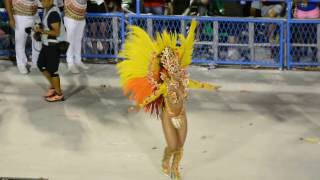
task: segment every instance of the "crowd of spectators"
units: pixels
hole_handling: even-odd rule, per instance
[[[139,8],[141,13],[159,15],[187,15],[210,16],[222,16],[245,17],[249,16],[260,17],[274,17],[281,16],[285,15],[285,2],[280,0],[275,1],[265,0],[251,1],[241,0],[235,1],[213,0],[140,0],[140,7]],[[136,10],[136,0],[104,0],[104,4],[99,6],[99,7],[92,5],[94,1],[88,1],[88,12],[94,13],[95,12],[117,12],[121,11],[134,13]],[[300,0],[301,3],[305,3],[304,0]],[[296,4],[299,4],[298,0]]]
[[[274,1],[270,0],[257,0],[253,1],[241,0],[234,1],[216,0],[140,0],[140,12],[144,14],[163,15],[177,15],[200,16],[214,16],[237,17],[255,17],[278,18],[287,16],[287,3],[283,0],[278,0]],[[116,12],[133,13],[137,12],[136,0],[101,0],[102,3],[98,5],[96,0],[88,0],[87,11],[89,13],[97,13]],[[291,16],[298,19],[311,19],[320,18],[319,2],[308,2],[308,0],[293,0]],[[102,50],[108,49],[110,45],[106,42],[103,42],[104,35],[99,34],[99,32],[108,30],[105,23],[101,22],[92,22],[87,24],[87,28],[94,40],[86,42],[90,49],[101,51],[102,54],[107,52]],[[266,35],[269,43],[277,43],[279,40],[279,33],[276,33],[277,29],[276,25],[269,24],[267,28]],[[298,35],[294,34],[293,37],[298,43],[314,43],[314,35],[309,33],[304,35]],[[229,33],[227,40],[228,43],[238,43],[239,39],[235,36],[242,33],[241,31],[233,31],[233,33]],[[0,39],[8,33],[8,29],[6,24],[0,21]],[[227,24],[221,24],[221,26],[228,26],[230,28],[240,26],[236,23]],[[300,32],[304,34],[308,32]],[[310,27],[314,29],[317,27]]]

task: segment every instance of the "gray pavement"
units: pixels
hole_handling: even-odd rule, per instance
[[[0,60],[0,176],[21,177],[43,177],[55,180],[148,180],[164,180],[169,179],[160,173],[160,163],[164,141],[160,121],[143,113],[128,113],[127,108],[131,103],[122,95],[114,65],[90,64],[90,70],[75,76],[67,72],[65,64],[61,64],[61,74],[62,84],[67,100],[60,103],[46,103],[41,96],[47,87],[46,82],[37,70],[27,75],[20,75],[10,62]],[[182,173],[185,180],[318,180],[320,176],[320,145],[317,138],[320,138],[320,72],[309,72],[266,70],[222,69],[207,70],[201,67],[191,67],[190,72],[193,79],[212,82],[222,85],[220,92],[208,92],[200,90],[191,91],[188,103],[189,132],[185,150]],[[302,139],[314,138],[308,141]]]

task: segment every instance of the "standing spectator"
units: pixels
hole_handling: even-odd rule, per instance
[[[39,14],[43,13],[44,8],[42,4],[41,0],[37,0],[38,10],[37,15],[36,13],[36,18],[35,23],[38,24],[41,22],[41,18],[40,18]],[[63,0],[53,0],[53,2],[54,6],[58,7],[61,13],[62,11],[63,13]],[[32,49],[36,51],[34,52],[39,52],[39,51],[42,47],[42,43],[40,42],[34,42],[36,43],[32,44]],[[39,53],[34,53],[31,55],[36,56],[32,58],[38,59]],[[31,66],[32,69],[36,69],[38,67],[34,65]],[[34,33],[35,32],[31,32],[31,37],[33,37]]]
[[[85,24],[86,24],[85,17],[86,10],[87,6],[87,0],[65,0],[64,3],[64,12],[65,14],[64,21],[67,33],[67,40],[70,44],[66,55],[68,56],[66,58],[67,62],[69,71],[73,73],[79,73],[79,69],[77,68],[81,68],[85,70],[89,68],[84,64],[82,62],[81,56],[82,40],[84,32]]]
[[[42,33],[42,42],[43,44],[40,53],[38,61],[38,65],[39,69],[48,81],[50,85],[49,89],[45,97],[46,101],[51,102],[62,101],[64,100],[64,96],[61,89],[60,82],[60,78],[58,72],[59,63],[60,55],[60,51],[58,45],[58,39],[64,35],[64,28],[62,22],[61,14],[58,7],[53,4],[53,0],[42,0],[42,5],[45,10],[43,18],[43,28],[36,26],[35,32]]]
[[[26,28],[33,27],[36,19],[37,9],[37,0],[5,0],[5,5],[9,18],[9,26],[15,30],[15,48],[17,64],[18,69],[21,74],[28,74],[27,65],[27,57],[25,51],[26,42],[27,38]],[[36,67],[38,55],[39,53],[34,49],[32,49],[32,67]],[[34,38],[32,38],[33,45],[35,42]]]

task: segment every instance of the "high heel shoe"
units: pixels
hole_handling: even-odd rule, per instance
[[[173,158],[172,162],[170,175],[172,180],[181,180],[182,178],[181,179],[180,168],[180,163],[182,159],[183,153],[183,149],[181,148],[179,149],[173,153]]]

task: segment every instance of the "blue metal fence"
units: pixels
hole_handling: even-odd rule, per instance
[[[121,47],[121,45],[124,41],[125,35],[125,18],[123,13],[110,13],[106,14],[87,14],[86,23],[85,34],[83,40],[83,46],[82,51],[83,57],[90,58],[117,58],[117,55]]]
[[[140,13],[128,15],[127,17],[122,13],[87,14],[85,34],[83,40],[83,48],[82,53],[84,58],[96,58],[100,59],[111,58],[117,58],[118,53],[125,39],[126,32],[125,26],[129,24],[139,26],[143,28],[152,36],[158,31],[166,30],[170,32],[182,33],[186,34],[192,18],[196,18],[199,23],[196,34],[193,63],[220,64],[235,64],[282,68],[285,67],[291,68],[301,66],[320,66],[320,20],[300,19],[292,19],[292,0],[287,0],[287,19],[251,18],[215,17],[166,16],[157,16],[140,14]],[[7,56],[12,54],[14,47],[12,42],[13,37],[9,34],[0,38],[0,56]],[[6,14],[2,12],[0,18],[0,22],[6,22]],[[7,28],[8,33],[10,28],[4,23],[0,28]],[[320,0],[309,0],[312,2],[320,2]]]
[[[208,17],[195,17],[198,22],[194,52],[193,62],[196,63],[221,64],[236,64],[255,65],[271,67],[277,67],[282,68],[283,64],[283,44],[284,21],[279,19],[230,18]],[[183,16],[163,16],[141,15],[129,15],[129,24],[137,25],[143,28],[153,37],[157,31],[161,31],[165,29],[170,32],[174,32],[186,34],[190,23],[193,17]],[[269,26],[275,26],[275,30],[273,33],[274,39],[271,43],[266,35]]]
[[[288,20],[288,27],[287,32],[288,30],[287,47],[287,66],[289,70],[293,67],[310,66],[320,66],[320,21],[318,20],[311,21],[311,20],[307,21],[301,20]]]
[[[320,66],[320,19],[295,19],[293,16],[294,12],[293,5],[293,0],[288,0],[287,3],[288,7],[287,14],[287,32],[286,45],[287,49],[286,54],[287,60],[287,68],[290,69],[294,67],[313,66]],[[308,2],[320,2],[320,0],[308,0]]]

